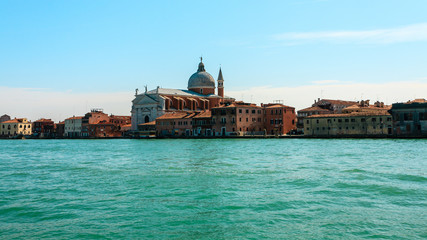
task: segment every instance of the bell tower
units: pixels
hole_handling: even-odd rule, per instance
[[[217,83],[218,81],[218,95],[222,97],[224,97],[224,88],[223,84],[224,80],[223,81],[222,71],[220,67]]]

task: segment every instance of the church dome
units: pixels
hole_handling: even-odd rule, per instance
[[[197,72],[192,75],[189,79],[188,84],[188,89],[197,88],[215,88],[215,81],[213,77],[208,73],[205,71],[203,62],[201,61],[199,64]]]

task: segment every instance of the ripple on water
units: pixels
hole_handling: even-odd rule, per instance
[[[2,141],[0,155],[0,231],[3,238],[74,238],[79,239],[110,238],[247,239],[359,239],[364,238],[409,239],[426,239],[427,219],[425,212],[427,206],[427,164],[424,159],[427,154],[427,141],[381,140],[276,139],[232,140],[225,139],[207,140],[92,140]]]

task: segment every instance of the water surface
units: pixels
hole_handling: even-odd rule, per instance
[[[270,238],[307,239],[427,239],[427,140],[311,139],[262,139],[120,140],[0,140],[0,239],[76,238],[83,239],[111,238],[246,239]]]

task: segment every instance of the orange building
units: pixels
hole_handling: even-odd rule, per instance
[[[241,102],[234,102],[234,103],[221,107],[217,107],[212,109],[212,131],[214,136],[252,135],[264,135],[263,112],[263,108],[254,104],[247,103]]]
[[[264,109],[264,126],[267,134],[276,135],[283,135],[287,134],[293,130],[296,130],[296,117],[295,108],[281,104],[276,104],[263,104],[262,106]]]

